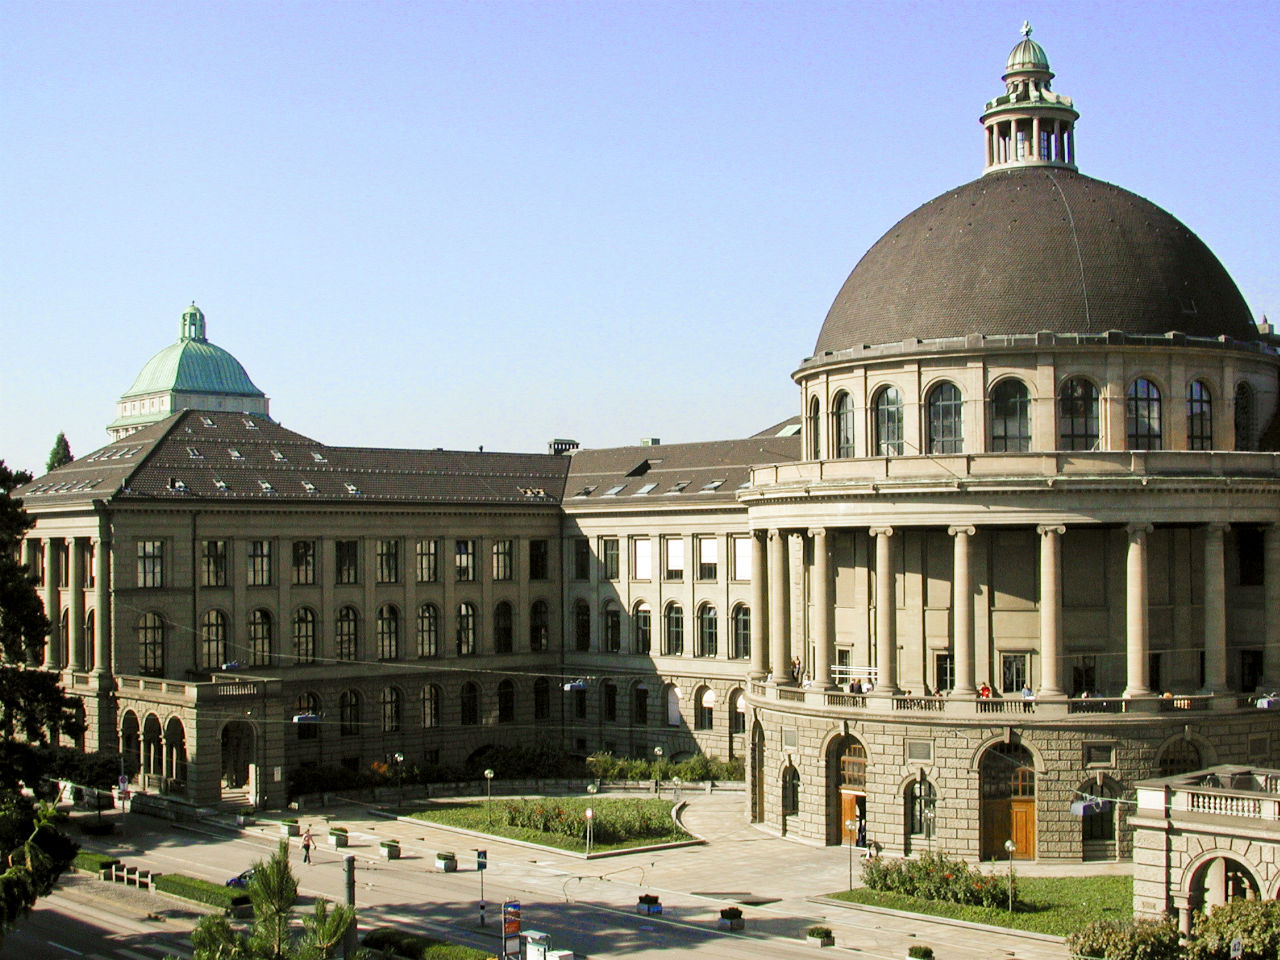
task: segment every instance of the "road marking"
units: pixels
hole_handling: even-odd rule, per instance
[[[68,946],[49,940],[49,945],[79,956],[83,956],[83,953]]]

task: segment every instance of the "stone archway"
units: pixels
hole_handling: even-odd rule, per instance
[[[826,839],[828,845],[854,844],[865,847],[867,840],[867,777],[868,757],[865,745],[856,736],[846,735],[833,738],[827,747],[825,788],[826,798]],[[853,823],[853,828],[847,827],[846,823]]]
[[[751,808],[750,812],[751,822],[759,823],[765,820],[765,738],[762,726],[758,720],[753,725],[751,744]]]
[[[1036,777],[1032,753],[1024,745],[1000,742],[993,745],[984,752],[979,763],[981,806],[981,826],[980,857],[984,860],[1009,858],[1006,843],[1011,840],[1015,843],[1014,859],[1034,859],[1036,855]]]
[[[222,783],[221,797],[225,800],[238,799],[248,801],[257,805],[260,792],[257,758],[257,734],[252,724],[242,720],[227,722],[221,733],[221,761]]]
[[[164,773],[166,780],[166,789],[185,794],[188,769],[185,728],[180,718],[175,716],[170,718],[165,728],[164,739]]]
[[[148,713],[143,722],[141,734],[141,782],[146,790],[163,790],[163,735],[160,720],[154,713]]]
[[[1193,910],[1208,910],[1237,900],[1258,899],[1260,895],[1260,886],[1252,868],[1234,857],[1222,855],[1206,859],[1195,867],[1186,885],[1188,906]]]
[[[136,713],[132,710],[125,710],[120,717],[119,740],[119,751],[122,756],[122,762],[126,769],[126,775],[140,774],[142,769],[141,760],[141,727]]]

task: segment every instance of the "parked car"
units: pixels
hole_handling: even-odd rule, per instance
[[[249,868],[238,875],[226,881],[225,886],[244,889],[255,874],[255,868]]]

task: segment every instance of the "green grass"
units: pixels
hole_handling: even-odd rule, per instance
[[[362,942],[365,947],[380,952],[390,947],[397,956],[413,960],[489,960],[494,956],[491,952],[437,940],[389,928],[378,928],[365,935]]]
[[[607,841],[593,838],[592,852],[601,852],[693,839],[689,834],[676,826],[670,817],[671,801],[654,798],[591,798],[505,799],[492,801],[492,811],[483,800],[460,803],[439,804],[408,814],[414,819],[466,829],[494,836],[541,844],[572,852],[585,852],[585,827],[573,835],[511,824],[508,819],[524,820],[527,812],[540,809],[553,809],[566,815],[564,819],[580,818],[587,807],[592,807],[597,825],[623,837],[619,840]]]
[[[222,909],[230,909],[233,899],[246,896],[244,889],[232,888],[201,879],[178,874],[165,874],[155,879],[154,888],[159,891]]]
[[[1019,877],[1017,881],[1019,895],[1023,902],[1013,914],[997,908],[968,906],[863,888],[832,894],[833,898],[856,903],[1060,936],[1065,936],[1098,919],[1132,920],[1132,878],[1127,876],[1090,876],[1061,878]]]

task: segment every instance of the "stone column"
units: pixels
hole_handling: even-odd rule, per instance
[[[1205,679],[1203,693],[1224,693],[1227,687],[1226,616],[1224,538],[1229,525],[1222,523],[1208,523],[1204,529],[1204,598],[1203,602]]]
[[[972,698],[976,695],[974,660],[974,637],[973,628],[974,604],[971,579],[970,538],[976,533],[973,526],[953,526],[947,530],[953,538],[953,577],[952,622],[955,685],[952,692],[952,696]]]
[[[824,528],[814,528],[808,531],[813,540],[813,564],[810,587],[813,614],[812,623],[812,636],[815,654],[813,668],[814,683],[822,689],[833,689],[831,665],[834,658],[833,652],[831,588],[827,533]]]
[[[803,680],[809,666],[806,639],[808,635],[807,622],[807,608],[805,592],[805,568],[804,535],[802,531],[794,530],[788,534],[786,543],[787,567],[788,625],[787,629],[788,645],[793,661],[799,660],[799,680]]]
[[[1264,662],[1262,686],[1269,690],[1280,686],[1280,525],[1272,524],[1264,527],[1264,603],[1265,615],[1264,638]]]
[[[775,683],[791,683],[791,658],[789,630],[786,549],[784,534],[775,528],[768,531],[768,578],[769,636],[772,672]]]
[[[894,573],[890,539],[894,532],[891,527],[869,529],[876,542],[876,622],[877,680],[873,692],[878,695],[893,696],[900,692],[896,683],[896,598],[894,586]]]
[[[95,621],[95,644],[94,667],[96,673],[100,675],[112,673],[111,650],[112,620],[111,615],[110,566],[110,541],[104,537],[100,537],[96,540],[94,549],[95,563],[95,594],[94,599]]]
[[[1137,523],[1127,526],[1128,542],[1126,588],[1126,686],[1123,697],[1148,696],[1151,692],[1148,685],[1148,659],[1149,645],[1147,559],[1147,537],[1153,528],[1148,524]]]
[[[1043,525],[1036,528],[1040,538],[1040,642],[1041,668],[1040,685],[1036,696],[1040,699],[1060,699],[1066,696],[1061,684],[1062,638],[1062,616],[1061,541],[1066,527],[1058,525]]]
[[[66,639],[68,646],[68,668],[73,671],[81,671],[85,668],[84,630],[85,620],[84,559],[85,539],[77,537],[69,540],[69,635]]]
[[[47,670],[58,670],[61,666],[61,617],[59,583],[60,579],[60,547],[62,542],[60,538],[50,538],[45,540],[45,579],[43,597],[45,612],[50,624],[50,630],[44,647],[43,667]]]
[[[769,613],[767,601],[767,586],[766,533],[758,530],[752,532],[751,556],[752,570],[751,597],[751,651],[750,676],[754,679],[761,679],[768,673],[769,655]]]

